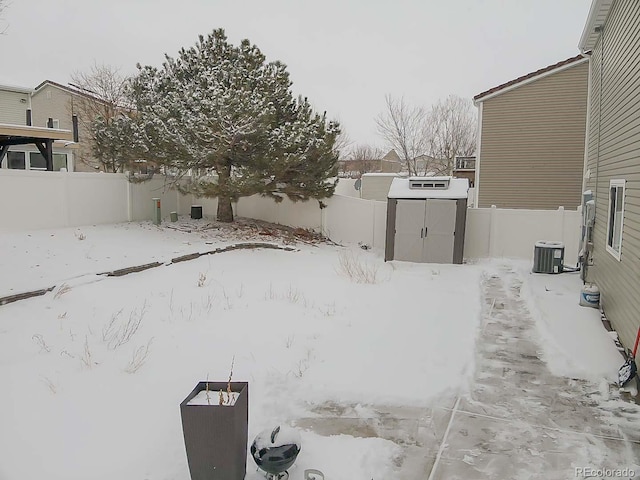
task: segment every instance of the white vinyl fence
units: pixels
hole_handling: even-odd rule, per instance
[[[581,208],[574,210],[566,210],[562,207],[556,210],[498,209],[494,206],[490,208],[468,209],[466,226],[464,258],[494,258],[498,257],[519,258],[533,259],[535,242],[541,240],[562,241],[565,245],[565,264],[572,265],[577,262],[581,229]]]
[[[123,175],[113,175],[89,173],[46,172],[0,169],[0,200],[3,206],[0,221],[0,231],[10,231],[75,226],[100,223],[116,223],[128,220],[128,185]]]
[[[117,174],[24,171],[0,169],[0,201],[3,206],[0,222],[0,232],[53,228],[147,220],[152,218],[152,198],[161,198],[162,217],[166,221],[173,210],[184,216],[189,214],[191,205],[202,205],[205,217],[216,217],[217,199],[196,199],[169,189],[161,176],[147,182],[136,184],[129,183],[125,175]],[[579,210],[537,211],[533,210],[481,209],[470,208],[467,212],[467,221],[465,239],[465,258],[501,257],[532,258],[535,242],[539,240],[555,240],[565,242],[565,263],[572,265],[577,259],[581,215]],[[237,216],[259,219],[275,223],[320,231],[338,243],[362,243],[378,248],[384,248],[386,233],[386,202],[373,201],[342,195],[336,195],[323,201],[324,209],[317,200],[296,203],[286,199],[279,203],[267,198],[256,196],[241,199],[233,208]]]

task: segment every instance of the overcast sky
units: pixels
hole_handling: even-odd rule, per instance
[[[344,129],[354,144],[384,145],[376,132],[374,119],[384,108],[385,93],[404,98],[410,103],[428,106],[452,93],[467,98],[522,75],[578,54],[577,46],[592,0],[180,0],[179,0],[4,0],[8,5],[0,22],[7,30],[0,38],[0,84],[34,87],[45,79],[67,84],[73,71],[87,71],[94,62],[118,67],[123,74],[135,74],[137,63],[159,66],[165,53],[175,57],[180,47],[193,45],[198,37],[222,26],[233,43],[245,38],[258,45],[269,60],[279,60],[288,65],[295,93],[307,96],[316,108],[341,121]]]

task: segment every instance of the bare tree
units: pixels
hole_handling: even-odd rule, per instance
[[[94,64],[88,72],[77,72],[72,75],[72,81],[70,85],[78,90],[79,94],[73,97],[71,108],[77,114],[80,128],[89,138],[90,142],[83,142],[79,154],[80,160],[87,164],[105,171],[114,173],[123,170],[123,160],[117,153],[101,143],[102,138],[98,131],[98,125],[102,128],[108,128],[121,117],[129,112],[127,92],[128,78],[120,74],[119,70],[111,66]]]
[[[398,99],[386,94],[385,98],[386,110],[376,118],[377,130],[391,148],[395,150],[405,164],[410,175],[418,175],[418,160],[427,156],[429,144],[427,132],[427,112],[423,107],[407,105],[402,97]]]
[[[477,118],[471,101],[455,95],[449,95],[446,99],[440,100],[433,106],[427,118],[427,124],[429,143],[429,152],[432,157],[446,161],[446,173],[451,174],[453,171],[455,156],[471,156],[476,152]]]
[[[346,132],[342,130],[336,139],[334,145],[333,150],[339,159],[345,158],[346,155],[352,142],[350,138]]]
[[[383,152],[378,148],[367,145],[356,145],[350,152],[348,156],[352,171],[356,171],[360,175],[379,170],[380,159],[382,158]]]
[[[386,111],[376,118],[378,130],[390,147],[394,149],[405,164],[410,175],[425,174],[452,174],[455,156],[469,156],[475,154],[477,129],[477,120],[475,112],[470,101],[455,95],[449,95],[445,100],[440,100],[428,110],[420,106],[408,106],[402,98],[396,99],[387,94],[386,99]]]

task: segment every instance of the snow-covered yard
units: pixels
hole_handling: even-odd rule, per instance
[[[414,460],[422,444],[401,437],[408,431],[397,426],[394,435],[361,434],[352,429],[322,428],[322,421],[341,417],[345,426],[372,422],[390,429],[380,416],[406,418],[423,407],[434,409],[469,392],[476,376],[477,346],[487,310],[486,280],[507,269],[518,278],[536,324],[535,337],[542,357],[554,375],[582,378],[604,391],[614,379],[621,360],[594,310],[577,307],[580,282],[577,276],[531,276],[525,263],[496,261],[471,265],[433,265],[383,261],[380,252],[323,244],[295,243],[295,251],[264,249],[231,251],[171,264],[171,258],[236,243],[247,237],[183,221],[190,232],[144,223],[0,234],[0,296],[55,286],[47,295],[0,306],[0,479],[189,479],[178,406],[199,380],[226,381],[233,360],[233,380],[250,382],[249,442],[263,429],[281,423],[299,428],[303,447],[290,478],[301,479],[305,468],[320,468],[328,480],[349,479],[418,478],[415,464],[428,469],[441,458],[447,417],[431,419],[435,439],[423,464]],[[165,263],[157,268],[116,278],[95,274],[154,261]],[[248,480],[263,478],[249,458],[246,471]],[[415,415],[418,435],[424,416]],[[255,235],[261,241],[277,239]]]

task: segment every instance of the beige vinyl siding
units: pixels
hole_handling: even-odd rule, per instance
[[[636,0],[619,0],[614,3],[604,29],[604,33],[593,50],[591,64],[591,85],[587,167],[591,177],[585,182],[586,188],[593,190],[596,195],[596,220],[594,232],[593,264],[588,271],[588,280],[595,283],[601,290],[602,307],[626,347],[632,348],[640,321],[640,34],[640,3]],[[626,179],[621,257],[619,261],[606,251],[609,192],[609,184],[612,179]]]
[[[72,130],[71,109],[71,96],[70,94],[47,84],[32,96],[33,126],[46,127],[48,118],[52,118],[59,119],[60,123],[59,128],[68,130]]]
[[[16,92],[4,90],[0,90],[0,123],[19,125],[26,125],[26,112],[28,108],[29,95],[25,93]]]
[[[482,114],[478,205],[485,208],[494,205],[503,208],[556,209],[560,206],[573,209],[581,203],[582,179],[584,161],[588,79],[588,62],[582,62],[483,101]]]
[[[74,108],[74,102],[78,101],[71,93],[55,86],[46,84],[35,93],[32,97],[33,123],[36,126],[47,126],[48,118],[59,119],[59,128],[69,130],[73,130],[72,115],[77,112],[77,108]],[[78,172],[94,172],[97,171],[81,159],[86,158],[89,163],[93,160],[90,148],[90,133],[83,127],[83,123],[79,121],[79,149],[75,151],[74,170]]]

